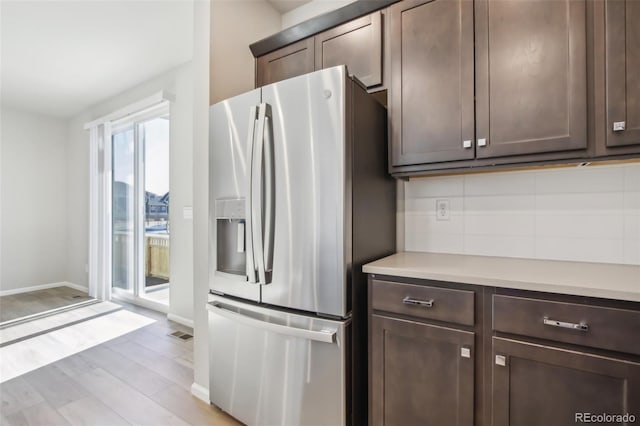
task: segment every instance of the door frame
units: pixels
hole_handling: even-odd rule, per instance
[[[112,183],[113,175],[112,152],[112,137],[116,130],[126,127],[126,123],[132,123],[135,132],[136,124],[170,112],[170,99],[163,91],[151,96],[84,125],[84,129],[90,131],[89,166],[89,260],[87,267],[90,295],[100,300],[120,299],[163,312],[168,312],[170,306],[140,298],[134,298],[124,292],[112,292]],[[143,205],[135,211],[143,210]],[[142,192],[144,195],[144,187],[140,186]],[[138,249],[143,249],[138,243]],[[144,269],[140,272],[144,275]]]

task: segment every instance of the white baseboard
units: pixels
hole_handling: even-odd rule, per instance
[[[167,313],[167,319],[175,322],[190,328],[194,328],[194,324],[193,320],[171,313]]]
[[[0,296],[5,296],[23,293],[41,290],[64,286],[66,286],[87,293],[89,288],[76,284],[71,283],[69,282],[63,281],[61,282],[57,282],[39,285],[19,288],[0,291]]]
[[[64,285],[71,288],[87,293],[88,293],[89,290],[88,287],[81,285],[69,282],[64,282]]]
[[[194,382],[191,386],[191,391],[192,395],[208,404],[210,404],[209,393],[209,389],[205,387]]]

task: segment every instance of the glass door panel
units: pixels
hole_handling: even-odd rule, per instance
[[[133,293],[136,281],[135,238],[135,218],[136,214],[135,191],[135,175],[134,132],[132,127],[113,134],[112,143],[113,176],[112,187],[112,287]]]
[[[169,169],[169,115],[166,108],[152,116],[146,115],[145,119],[122,124],[112,132],[112,285],[114,294],[134,302],[140,297],[154,303],[167,306],[169,302]]]
[[[142,290],[147,298],[162,303],[168,303],[169,295],[170,264],[169,259],[169,234],[170,230],[169,217],[169,119],[168,115],[146,121],[140,125],[140,132],[143,136],[144,192],[144,282]]]

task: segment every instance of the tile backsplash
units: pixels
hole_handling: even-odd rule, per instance
[[[431,252],[630,264],[640,265],[640,163],[559,168],[420,178],[404,183],[404,250]],[[436,200],[449,199],[449,220],[436,220]]]

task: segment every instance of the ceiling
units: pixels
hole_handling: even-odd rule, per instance
[[[282,14],[286,13],[311,1],[312,0],[265,0],[269,3],[277,10]]]
[[[193,52],[193,0],[167,0],[159,1],[137,0],[32,1],[16,0],[0,0],[0,73],[0,89],[3,104],[60,118],[72,117],[93,105],[190,60]]]

